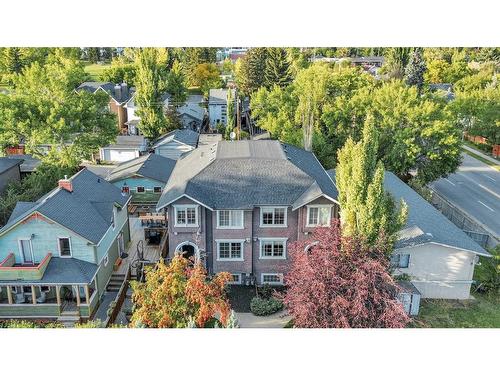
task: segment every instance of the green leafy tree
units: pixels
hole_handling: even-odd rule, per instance
[[[222,87],[222,81],[220,77],[220,72],[216,64],[212,63],[202,63],[197,66],[193,72],[192,81],[191,81],[193,85],[200,88],[205,97],[208,97],[209,91],[212,88],[218,88]]]
[[[124,82],[131,86],[135,86],[136,67],[134,63],[126,58],[122,56],[113,59],[110,67],[106,68],[101,74],[99,78],[102,81],[107,82],[120,83]]]
[[[18,75],[15,80],[16,91],[8,96],[0,96],[0,142],[1,146],[16,145],[24,139],[27,153],[40,154],[39,145],[46,144],[51,145],[53,149],[59,151],[68,158],[79,162],[83,159],[90,159],[99,148],[108,144],[115,139],[117,132],[115,115],[109,112],[107,108],[109,98],[106,93],[75,92],[75,88],[87,77],[81,62],[59,56],[57,60],[47,63],[43,66],[36,62],[23,70],[23,74]]]
[[[100,61],[100,48],[96,47],[88,47],[87,50],[87,60],[93,63],[98,63],[96,62]]]
[[[373,116],[368,116],[365,122],[362,141],[355,143],[350,137],[339,153],[336,171],[336,184],[339,191],[340,212],[342,231],[344,235],[349,236],[360,235],[373,245],[379,237],[386,235],[392,241],[396,240],[395,236],[405,223],[407,215],[407,206],[402,200],[397,208],[392,196],[384,190],[384,168],[382,163],[377,160],[378,148],[378,136],[375,128]]]
[[[275,85],[282,87],[288,86],[292,81],[292,75],[290,69],[290,64],[288,60],[287,51],[283,48],[267,48],[267,55],[264,76],[265,85],[267,88],[271,88]]]
[[[425,61],[423,57],[423,53],[422,48],[415,48],[410,57],[408,65],[406,67],[405,74],[406,82],[408,85],[417,87],[418,92],[421,93],[424,83],[424,74],[426,70],[426,66]]]
[[[385,55],[386,60],[382,68],[381,72],[387,74],[389,78],[395,78],[400,79],[404,77],[406,67],[410,60],[410,55],[413,49],[409,47],[395,47],[393,48],[388,48]]]
[[[175,61],[168,75],[167,80],[167,85],[166,90],[171,96],[174,106],[181,106],[186,101],[188,93],[185,84],[185,77],[180,64],[178,61]]]
[[[200,64],[208,64],[216,62],[216,48],[198,47],[188,47],[190,48],[185,48],[183,52],[178,51],[178,55],[180,55],[182,63],[184,67],[185,73],[187,80],[188,86],[199,86],[196,84],[195,71]]]
[[[148,48],[137,49],[135,57],[136,71],[135,83],[136,89],[135,102],[138,107],[137,114],[140,118],[139,127],[142,133],[147,137],[153,139],[161,135],[165,127],[165,118],[162,98],[166,88],[166,81],[162,73],[162,68],[160,52],[155,48]]]
[[[228,136],[227,132],[231,133],[235,127],[235,99],[233,95],[233,90],[229,89],[227,95],[227,118],[226,130],[225,132]],[[231,138],[226,136],[225,138],[227,139]]]

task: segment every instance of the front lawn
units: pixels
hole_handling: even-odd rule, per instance
[[[99,77],[100,77],[101,73],[107,68],[110,67],[110,64],[93,64],[87,63],[85,66],[85,72],[89,74],[91,78],[92,81],[100,81]]]
[[[500,328],[500,295],[490,296],[474,293],[475,300],[460,301],[440,300],[425,300],[421,303],[419,315],[411,325],[412,327],[423,328]]]

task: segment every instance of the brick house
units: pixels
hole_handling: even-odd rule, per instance
[[[186,256],[198,257],[211,273],[226,271],[233,275],[234,283],[281,284],[288,264],[287,248],[290,243],[305,238],[317,225],[330,226],[331,219],[337,216],[336,199],[337,193],[334,183],[313,154],[298,148],[275,141],[256,141],[220,142],[216,144],[200,146],[178,161],[158,203],[157,210],[166,210],[169,218],[169,257],[182,250]]]

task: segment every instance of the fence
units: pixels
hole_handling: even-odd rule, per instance
[[[432,193],[432,204],[438,209],[451,221],[458,227],[463,230],[466,234],[483,247],[495,247],[500,241],[483,228],[479,223],[472,219],[464,212],[460,209],[452,204],[444,198],[438,194],[435,190],[431,189]]]
[[[128,288],[129,281],[131,276],[131,269],[129,265],[126,273],[125,278],[114,301],[114,305],[113,310],[104,324],[107,329],[110,325],[114,323],[125,299]]]

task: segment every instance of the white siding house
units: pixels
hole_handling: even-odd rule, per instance
[[[146,151],[146,139],[142,136],[136,136],[131,135],[127,136],[117,136],[117,140],[116,143],[107,146],[100,149],[100,160],[102,161],[114,163],[119,163],[134,159],[138,157]]]
[[[208,110],[209,114],[209,123],[211,128],[216,128],[217,124],[222,124],[225,126],[227,123],[227,101],[228,89],[210,89],[209,94]],[[235,90],[231,88],[233,97],[236,102],[235,94]]]
[[[152,147],[152,148],[157,155],[163,156],[174,160],[179,159],[182,155],[191,151],[198,146],[199,133],[188,129],[178,129],[164,135],[158,139]]]

